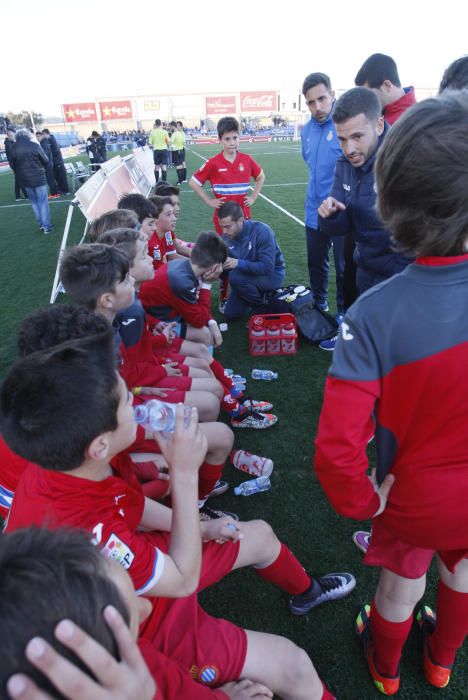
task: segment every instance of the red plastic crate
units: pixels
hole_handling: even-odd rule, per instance
[[[249,337],[249,351],[251,355],[256,356],[287,355],[297,354],[298,338],[296,318],[293,314],[285,313],[280,314],[266,314],[262,315],[258,314],[251,316],[248,323]],[[265,342],[264,349],[260,348],[263,339],[252,335],[253,327],[258,324],[258,319],[262,319],[265,330]],[[280,330],[279,336],[272,337],[268,338],[268,329],[275,325],[279,326]],[[284,334],[281,325],[294,324],[294,336],[290,335]],[[274,351],[271,350],[273,343],[270,343],[270,350],[268,347],[268,340],[279,340],[279,349]],[[285,341],[293,344],[291,350],[284,350]]]

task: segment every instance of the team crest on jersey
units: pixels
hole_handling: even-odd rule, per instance
[[[121,565],[124,569],[128,570],[133,562],[135,556],[131,549],[117,536],[113,532],[102,549],[104,555],[109,558],[114,560]]]
[[[243,172],[244,170],[245,169],[243,164],[241,163],[239,166],[239,171]]]
[[[327,141],[331,141],[333,138],[333,132],[334,131],[330,130],[327,135],[326,139]]]
[[[161,250],[158,248],[154,248],[153,252],[153,256],[154,260],[159,261],[161,260]]]
[[[198,673],[198,681],[205,685],[211,685],[215,683],[219,675],[219,670],[216,666],[208,665],[201,668]]]
[[[344,190],[348,192],[352,191],[351,190],[351,186],[347,184],[343,183],[342,185]]]
[[[166,244],[169,246],[172,246],[173,242],[172,240],[172,236],[171,232],[166,232],[165,235]]]

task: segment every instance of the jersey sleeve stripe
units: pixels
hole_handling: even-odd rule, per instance
[[[155,547],[155,559],[154,564],[153,571],[150,577],[146,583],[135,591],[137,595],[143,595],[147,592],[153,588],[160,578],[164,569],[165,557],[163,553],[159,549]]]
[[[200,182],[195,176],[196,175],[192,175],[192,179],[200,186],[202,187],[204,183]]]

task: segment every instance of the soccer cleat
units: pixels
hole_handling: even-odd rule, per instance
[[[211,508],[205,504],[199,508],[200,520],[201,522],[214,520],[226,517],[230,517],[238,522],[239,518],[235,513]]]
[[[224,314],[227,302],[227,300],[221,300],[219,304],[218,309],[221,314]]]
[[[424,673],[426,678],[430,684],[438,688],[443,688],[447,686],[450,681],[452,666],[443,666],[435,663],[432,659],[430,654],[429,639],[435,628],[436,620],[436,614],[428,605],[421,605],[416,615],[416,621],[422,633],[423,647],[423,659]]]
[[[329,308],[328,303],[327,301],[323,301],[321,302],[316,302],[316,304],[315,304],[321,311],[328,312]]]
[[[231,427],[236,428],[266,429],[275,425],[279,419],[275,414],[253,413],[249,413],[239,418],[231,418]]]
[[[264,413],[271,410],[273,408],[273,404],[265,401],[260,401],[254,400],[249,397],[239,403],[239,407],[237,411],[233,411],[231,415],[236,418],[243,416],[249,413],[253,414],[260,413]]]
[[[338,312],[335,316],[335,319],[339,325],[341,325],[344,319],[344,313],[342,313]]]
[[[49,228],[44,228],[42,229],[44,234],[48,234],[52,233],[54,229],[53,228],[51,225]]]
[[[211,492],[205,497],[208,498],[216,496],[219,496],[223,494],[229,489],[229,485],[226,481],[222,480],[218,480],[215,484]]]
[[[324,340],[319,343],[319,348],[326,351],[333,352],[335,348],[338,337],[338,335],[337,335],[329,339],[325,340]]]
[[[397,675],[393,677],[385,676],[379,673],[375,665],[374,656],[374,648],[372,642],[370,623],[370,604],[364,604],[361,609],[355,623],[355,631],[360,640],[367,663],[369,671],[376,687],[383,695],[393,695],[398,692],[400,683],[400,677],[399,668]]]
[[[302,615],[307,614],[310,610],[327,601],[337,600],[346,596],[355,588],[356,580],[352,574],[345,572],[331,573],[317,579],[312,579],[312,583],[309,589],[304,593],[292,596],[289,601],[289,610],[296,615]]]
[[[357,531],[352,535],[352,539],[357,548],[364,554],[367,552],[370,542],[371,537],[371,533],[366,531]]]

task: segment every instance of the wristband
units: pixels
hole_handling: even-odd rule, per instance
[[[132,393],[136,396],[140,394],[142,390],[142,388],[140,385],[139,387],[135,387],[132,389]]]

